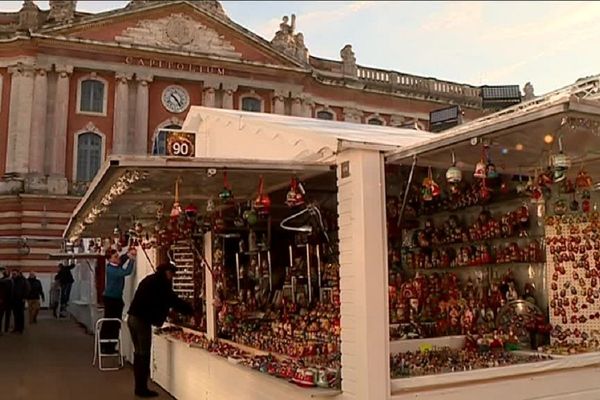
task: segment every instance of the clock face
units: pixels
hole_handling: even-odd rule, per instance
[[[162,101],[164,108],[173,113],[180,113],[186,110],[189,106],[190,102],[190,98],[188,93],[183,87],[177,86],[168,86],[163,92],[162,97]]]

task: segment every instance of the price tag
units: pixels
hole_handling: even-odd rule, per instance
[[[424,343],[426,344],[421,344],[419,348],[421,353],[425,353],[430,351],[433,350],[433,346],[430,344]]]
[[[170,131],[166,133],[166,156],[189,157],[195,157],[195,133],[190,132],[174,131]]]

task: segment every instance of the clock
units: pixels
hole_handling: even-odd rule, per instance
[[[184,111],[189,107],[190,103],[190,98],[187,90],[180,86],[172,85],[165,88],[162,94],[162,103],[166,110],[173,113],[180,113]]]

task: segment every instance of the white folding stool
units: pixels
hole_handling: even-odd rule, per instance
[[[124,365],[124,358],[122,352],[122,330],[123,320],[116,318],[101,318],[95,323],[94,348],[94,354],[93,365],[96,365],[96,361],[98,361],[98,366],[100,371],[113,371],[121,369]],[[102,327],[102,325],[107,322],[119,323],[119,334],[117,339],[101,339],[100,334]],[[117,367],[104,367],[102,363],[103,358],[113,358],[118,356],[119,362]],[[102,353],[102,344],[106,344],[111,343],[116,345],[117,353],[114,354]]]

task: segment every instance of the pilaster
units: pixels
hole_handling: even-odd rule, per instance
[[[114,115],[113,134],[113,143],[112,154],[127,154],[127,141],[129,114],[129,82],[134,74],[126,72],[115,72],[115,79],[116,84],[115,93]]]
[[[285,96],[283,92],[276,91],[274,95],[273,100],[273,112],[274,114],[285,115]]]
[[[203,92],[202,105],[206,107],[213,107],[213,109],[216,105],[216,89],[213,87],[209,86],[203,88]]]
[[[149,106],[149,85],[154,78],[150,75],[142,75],[138,74],[136,76],[137,88],[135,118],[135,132],[133,144],[133,154],[144,155],[148,153],[148,128]]]
[[[11,82],[10,103],[7,148],[6,173],[11,173],[26,174],[29,170],[29,153],[33,105],[34,85],[34,69],[33,65],[19,64],[17,66],[9,67],[8,72],[12,75]]]
[[[301,117],[303,115],[302,110],[302,100],[300,96],[299,95],[292,98],[291,113],[292,117],[293,116]]]
[[[33,103],[30,146],[29,155],[29,172],[34,174],[45,175],[46,132],[47,128],[47,113],[48,91],[48,75],[49,67],[36,67],[35,71],[33,97]]]

